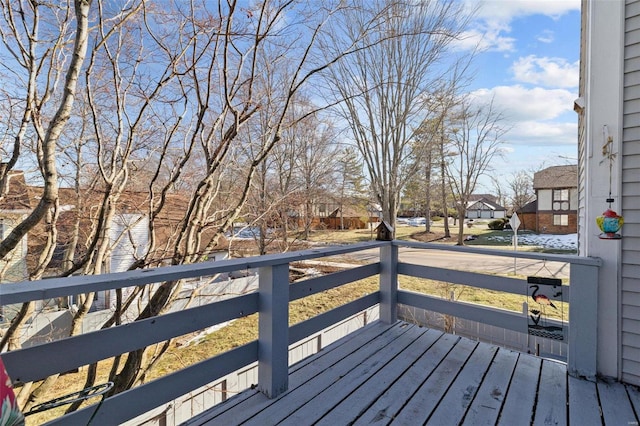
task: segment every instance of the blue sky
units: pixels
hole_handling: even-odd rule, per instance
[[[507,177],[519,170],[529,171],[552,165],[577,163],[577,115],[573,110],[573,101],[578,95],[580,20],[580,0],[487,0],[482,3],[464,43],[470,46],[480,43],[482,50],[475,62],[475,77],[469,88],[474,97],[488,101],[492,99],[505,115],[504,124],[511,128],[505,139],[508,143],[505,147],[504,160],[496,160],[494,175]],[[464,0],[470,8],[478,4],[477,0]],[[490,185],[483,179],[484,189],[491,189]]]

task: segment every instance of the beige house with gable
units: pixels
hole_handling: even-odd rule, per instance
[[[562,165],[549,167],[534,174],[533,187],[536,194],[536,217],[535,230],[540,233],[557,234],[577,233],[578,201],[578,169],[576,165]]]

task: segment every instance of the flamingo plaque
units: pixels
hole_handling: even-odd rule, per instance
[[[555,278],[527,276],[528,296],[528,329],[529,335],[547,338],[560,341],[564,340],[563,327],[564,320],[562,286],[562,280]]]

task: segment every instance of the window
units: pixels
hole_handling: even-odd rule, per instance
[[[552,205],[554,210],[564,211],[569,210],[569,189],[553,189],[553,203]]]
[[[568,226],[568,215],[561,214],[559,215],[555,214],[557,215],[553,215],[553,224],[557,226]]]
[[[553,197],[555,201],[564,201],[562,200],[568,201],[569,197],[569,190],[567,189],[554,189],[553,192]]]

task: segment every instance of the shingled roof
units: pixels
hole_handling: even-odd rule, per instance
[[[572,188],[577,187],[578,181],[578,170],[577,165],[564,165],[562,166],[555,166],[549,167],[534,174],[533,187],[535,189]]]
[[[0,210],[7,211],[23,211],[31,209],[29,193],[28,192],[28,186],[26,185],[24,173],[21,171],[10,171],[8,176],[7,183],[8,187],[6,193],[3,197],[0,197]]]

